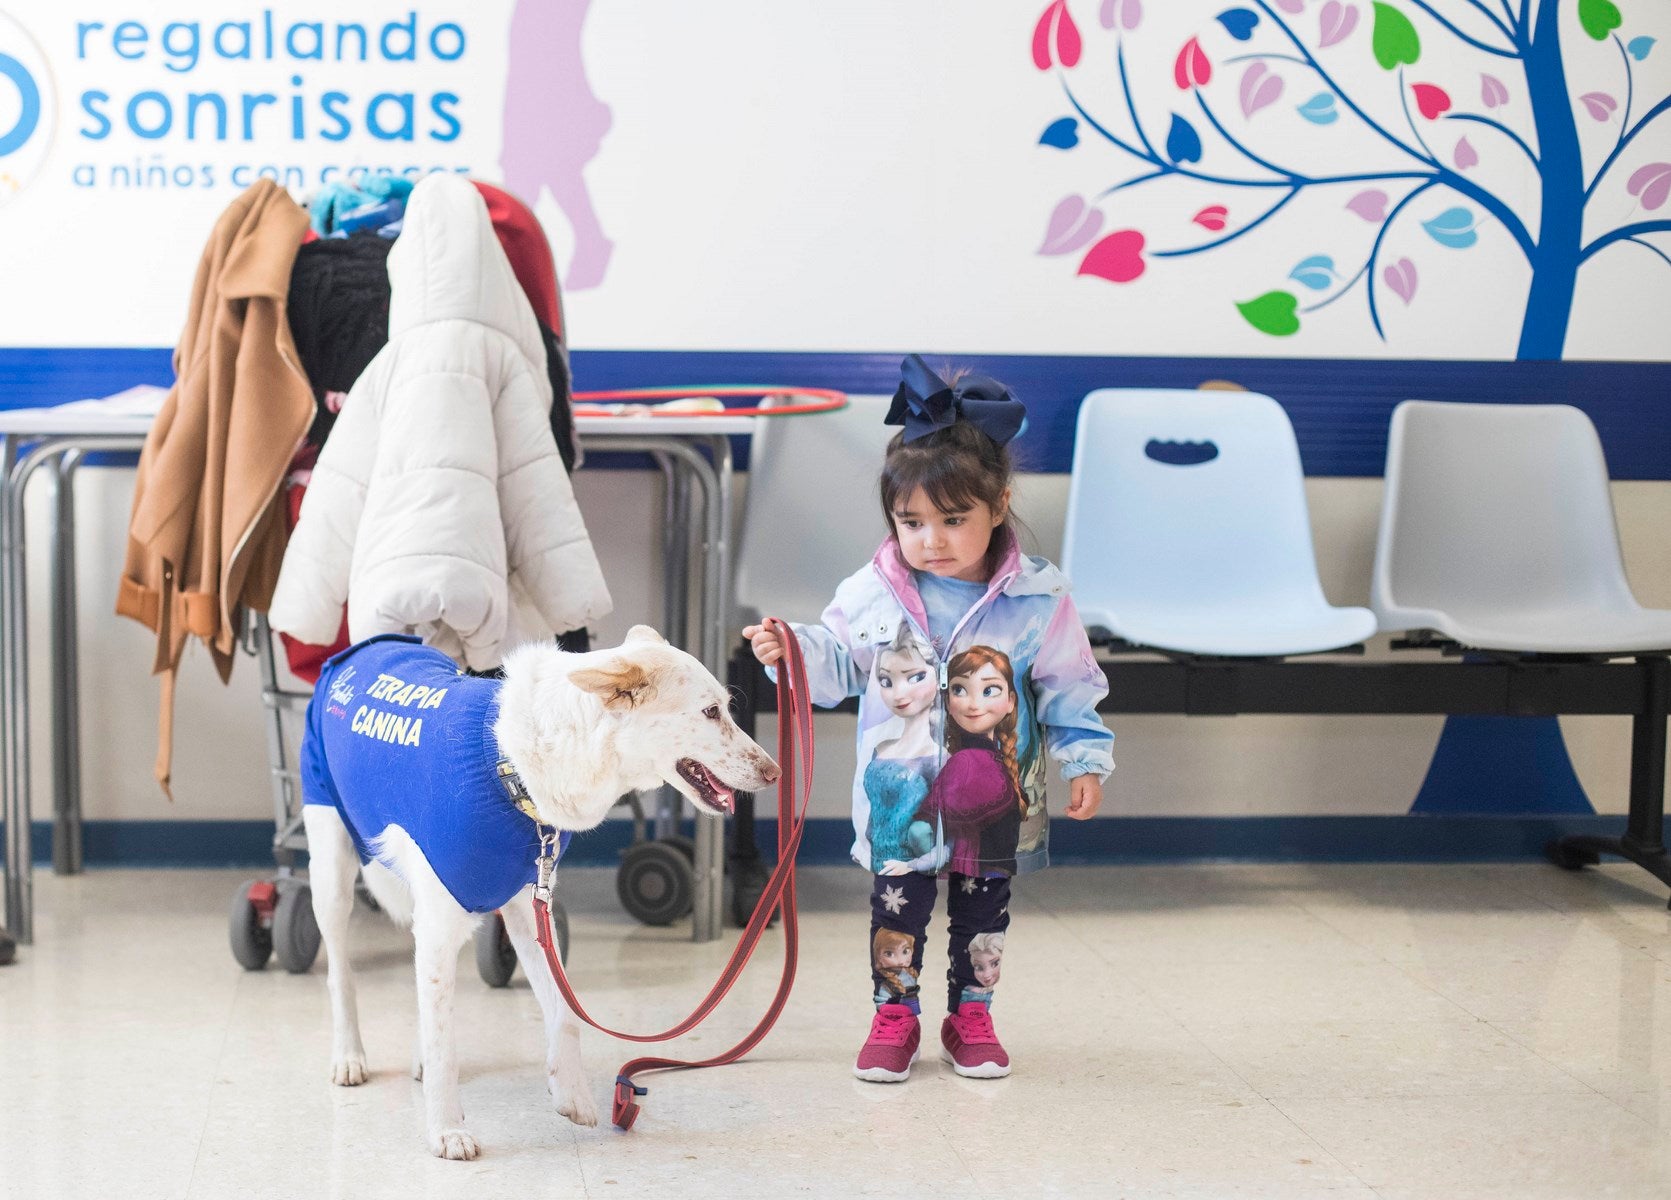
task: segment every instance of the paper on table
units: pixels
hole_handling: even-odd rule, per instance
[[[72,412],[113,416],[142,416],[153,417],[157,415],[170,389],[152,385],[140,384],[103,398],[80,400],[54,406],[54,411],[60,413]]]

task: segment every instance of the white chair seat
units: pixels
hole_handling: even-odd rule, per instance
[[[1106,630],[1134,644],[1183,653],[1217,656],[1275,657],[1322,652],[1357,645],[1376,633],[1376,617],[1368,608],[1322,606],[1298,610],[1294,606],[1250,604],[1233,607],[1220,606],[1195,610],[1161,609],[1127,605],[1118,615],[1106,610],[1081,608],[1081,616],[1088,628]]]
[[[1638,608],[1633,611],[1575,607],[1512,611],[1472,610],[1454,605],[1448,612],[1399,613],[1393,622],[1406,629],[1427,628],[1470,648],[1547,653],[1621,653],[1671,650],[1671,611]]]

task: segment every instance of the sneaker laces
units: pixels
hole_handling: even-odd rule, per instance
[[[994,1044],[998,1041],[989,1011],[985,1006],[970,1005],[954,1016],[954,1023],[958,1030],[960,1036],[965,1042],[973,1044]]]
[[[901,1009],[900,1013],[878,1010],[874,1018],[869,1038],[869,1043],[895,1046],[904,1045],[908,1039],[916,1017],[907,1009]]]

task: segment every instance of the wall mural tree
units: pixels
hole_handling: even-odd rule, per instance
[[[1364,252],[1340,269],[1333,255],[1313,254],[1294,265],[1284,284],[1235,303],[1248,325],[1276,338],[1297,333],[1306,316],[1353,294],[1362,294],[1368,320],[1382,340],[1388,302],[1414,303],[1423,278],[1414,258],[1384,254],[1389,234],[1412,219],[1444,251],[1464,251],[1486,236],[1510,238],[1531,269],[1516,358],[1562,358],[1578,275],[1597,255],[1624,244],[1671,264],[1671,255],[1650,236],[1671,232],[1671,213],[1656,217],[1671,197],[1671,161],[1645,161],[1627,172],[1616,167],[1644,131],[1671,108],[1671,95],[1646,105],[1636,91],[1637,68],[1655,50],[1656,38],[1632,31],[1612,0],[1399,0],[1395,2],[1260,0],[1222,10],[1177,49],[1172,74],[1178,93],[1164,117],[1134,94],[1126,51],[1141,52],[1142,0],[1101,0],[1096,14],[1114,53],[1091,53],[1066,0],[1053,0],[1035,25],[1031,51],[1036,67],[1057,76],[1071,111],[1045,128],[1040,143],[1068,151],[1082,144],[1081,127],[1134,162],[1135,171],[1090,199],[1074,194],[1059,201],[1049,219],[1041,255],[1080,255],[1078,272],[1120,284],[1136,279],[1155,261],[1205,253],[1255,233],[1304,192],[1327,189],[1367,225]],[[1254,116],[1286,99],[1314,127],[1354,121],[1385,151],[1385,165],[1373,170],[1319,171],[1286,165],[1256,145]],[[1110,199],[1127,190],[1166,178],[1199,182],[1204,202],[1192,221],[1210,236],[1188,244],[1153,249],[1138,228],[1102,232]],[[1576,9],[1565,31],[1617,47],[1618,87],[1572,95],[1562,48],[1563,13]],[[1537,176],[1536,197],[1504,196],[1480,178],[1481,143],[1528,159]],[[1449,38],[1479,60],[1471,77],[1428,75],[1425,39]],[[1124,112],[1093,112],[1076,83],[1108,62],[1115,68]],[[1586,237],[1586,216],[1603,196],[1616,207],[1620,187],[1634,201],[1631,219]],[[1578,121],[1612,125],[1616,137],[1600,161],[1584,162]],[[1376,117],[1377,87],[1395,95],[1401,123]],[[1378,72],[1359,69],[1348,56],[1366,37]],[[1243,120],[1223,119],[1232,102]]]

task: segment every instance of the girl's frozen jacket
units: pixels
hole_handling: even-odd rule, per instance
[[[1107,689],[1061,571],[1043,559],[1023,555],[1005,528],[1005,553],[985,593],[960,622],[942,651],[931,648],[924,605],[895,540],[889,537],[869,564],[842,582],[819,625],[794,625],[804,651],[812,699],[825,707],[859,695],[858,766],[853,787],[854,861],[878,873],[951,870],[995,877],[1038,869],[1048,864],[1048,825],[1045,804],[1045,755],[1058,761],[1063,779],[1112,771],[1112,736],[1094,710]],[[1014,707],[1013,736],[978,729],[947,739],[948,722],[960,721],[957,698],[968,685],[948,676],[948,667],[962,659],[1007,660]],[[884,696],[880,658],[905,639],[938,676],[939,688],[931,709],[920,718],[896,715]],[[957,797],[938,794],[932,784],[954,751],[964,759],[950,773],[967,787],[996,789],[1011,797],[1012,805],[974,803],[972,812],[952,813]],[[935,754],[896,758],[878,752],[908,740],[908,721],[930,720]],[[886,760],[889,771],[869,769]],[[895,778],[903,771],[917,780]]]

